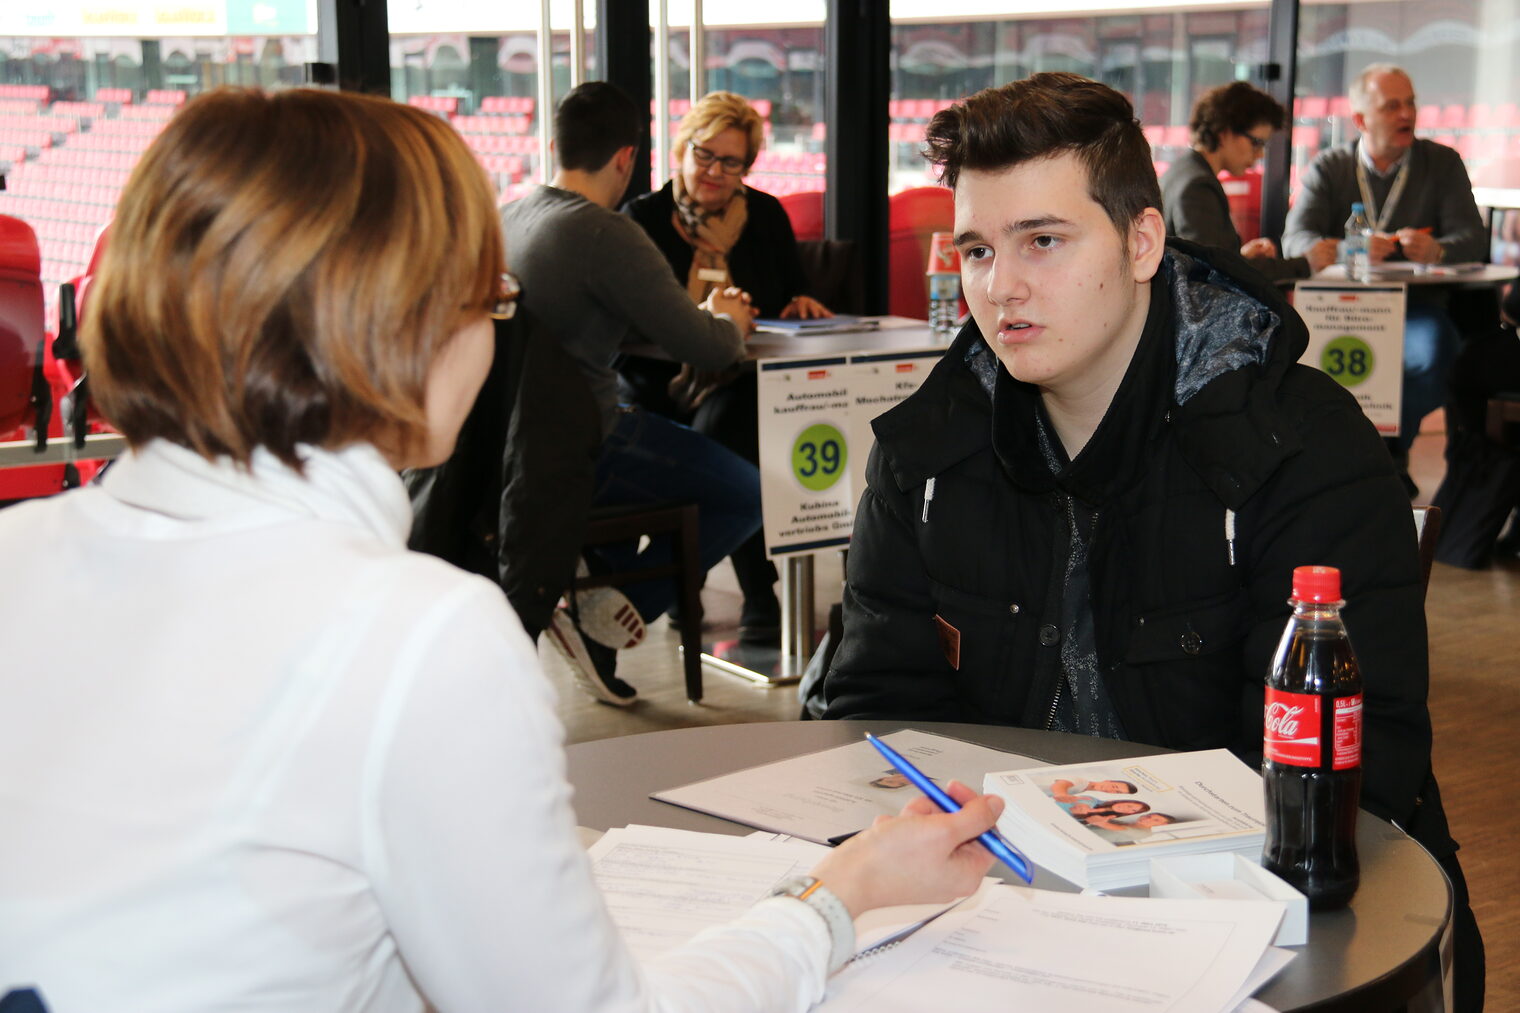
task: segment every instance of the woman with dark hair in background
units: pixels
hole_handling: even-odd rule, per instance
[[[1282,260],[1272,239],[1262,237],[1243,244],[1230,216],[1229,201],[1217,176],[1222,172],[1239,175],[1251,169],[1264,153],[1271,135],[1285,125],[1285,110],[1274,98],[1246,83],[1238,81],[1206,91],[1195,104],[1190,121],[1193,143],[1191,150],[1171,166],[1161,178],[1166,234],[1209,246],[1239,252],[1254,269],[1273,280],[1309,277],[1335,261],[1339,243],[1330,239],[1319,241],[1301,257]]]

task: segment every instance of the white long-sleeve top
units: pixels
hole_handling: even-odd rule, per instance
[[[610,922],[576,838],[552,692],[499,588],[403,547],[411,512],[401,482],[371,446],[311,454],[304,479],[261,452],[251,475],[160,441],[119,461],[100,485],[0,512],[0,991],[34,984],[54,1011],[412,1011],[429,1001],[440,1011],[803,1010],[822,997],[830,938],[821,917],[800,902],[776,898],[647,967],[635,964]]]

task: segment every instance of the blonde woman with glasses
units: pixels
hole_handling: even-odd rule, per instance
[[[674,142],[681,159],[679,171],[659,190],[633,200],[622,209],[646,230],[694,301],[702,301],[712,289],[733,285],[747,292],[757,317],[813,318],[832,316],[831,311],[809,293],[791,223],[778,199],[743,182],[764,144],[763,120],[741,95],[719,90],[700,98],[682,119]],[[631,358],[621,369],[627,395],[644,407],[684,422],[758,465],[758,439],[754,375],[700,376],[667,363]],[[778,644],[780,612],[773,586],[778,574],[765,555],[762,533],[757,533],[730,556],[744,597],[739,630],[741,642],[760,644]]]

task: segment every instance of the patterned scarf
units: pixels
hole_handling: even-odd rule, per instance
[[[728,268],[728,254],[741,235],[747,221],[747,193],[741,184],[724,207],[715,211],[705,211],[687,191],[681,173],[676,173],[672,179],[674,200],[673,225],[679,235],[692,247],[693,256],[687,280],[687,290],[694,302],[701,303],[712,289],[732,284]]]

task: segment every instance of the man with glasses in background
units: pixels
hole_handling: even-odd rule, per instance
[[[1306,248],[1305,255],[1282,260],[1272,239],[1260,237],[1243,244],[1230,215],[1228,199],[1218,177],[1221,172],[1240,176],[1258,164],[1274,131],[1281,130],[1285,121],[1284,109],[1273,97],[1239,80],[1204,92],[1193,108],[1190,124],[1193,144],[1189,153],[1173,164],[1161,178],[1164,223],[1168,234],[1204,245],[1239,252],[1253,268],[1271,280],[1306,278],[1335,261],[1338,243],[1332,239],[1322,239]]]
[[[1404,70],[1387,62],[1368,65],[1351,84],[1350,101],[1358,138],[1320,154],[1304,175],[1300,191],[1288,215],[1283,241],[1285,255],[1300,255],[1326,238],[1341,239],[1354,202],[1361,202],[1374,229],[1367,248],[1372,265],[1401,259],[1425,265],[1486,260],[1487,236],[1461,156],[1452,148],[1415,136],[1417,106],[1413,82]],[[1450,294],[1443,286],[1411,286],[1406,314],[1403,393],[1399,436],[1388,441],[1411,498],[1418,492],[1407,472],[1408,451],[1426,414],[1442,406],[1459,336],[1448,310]]]

